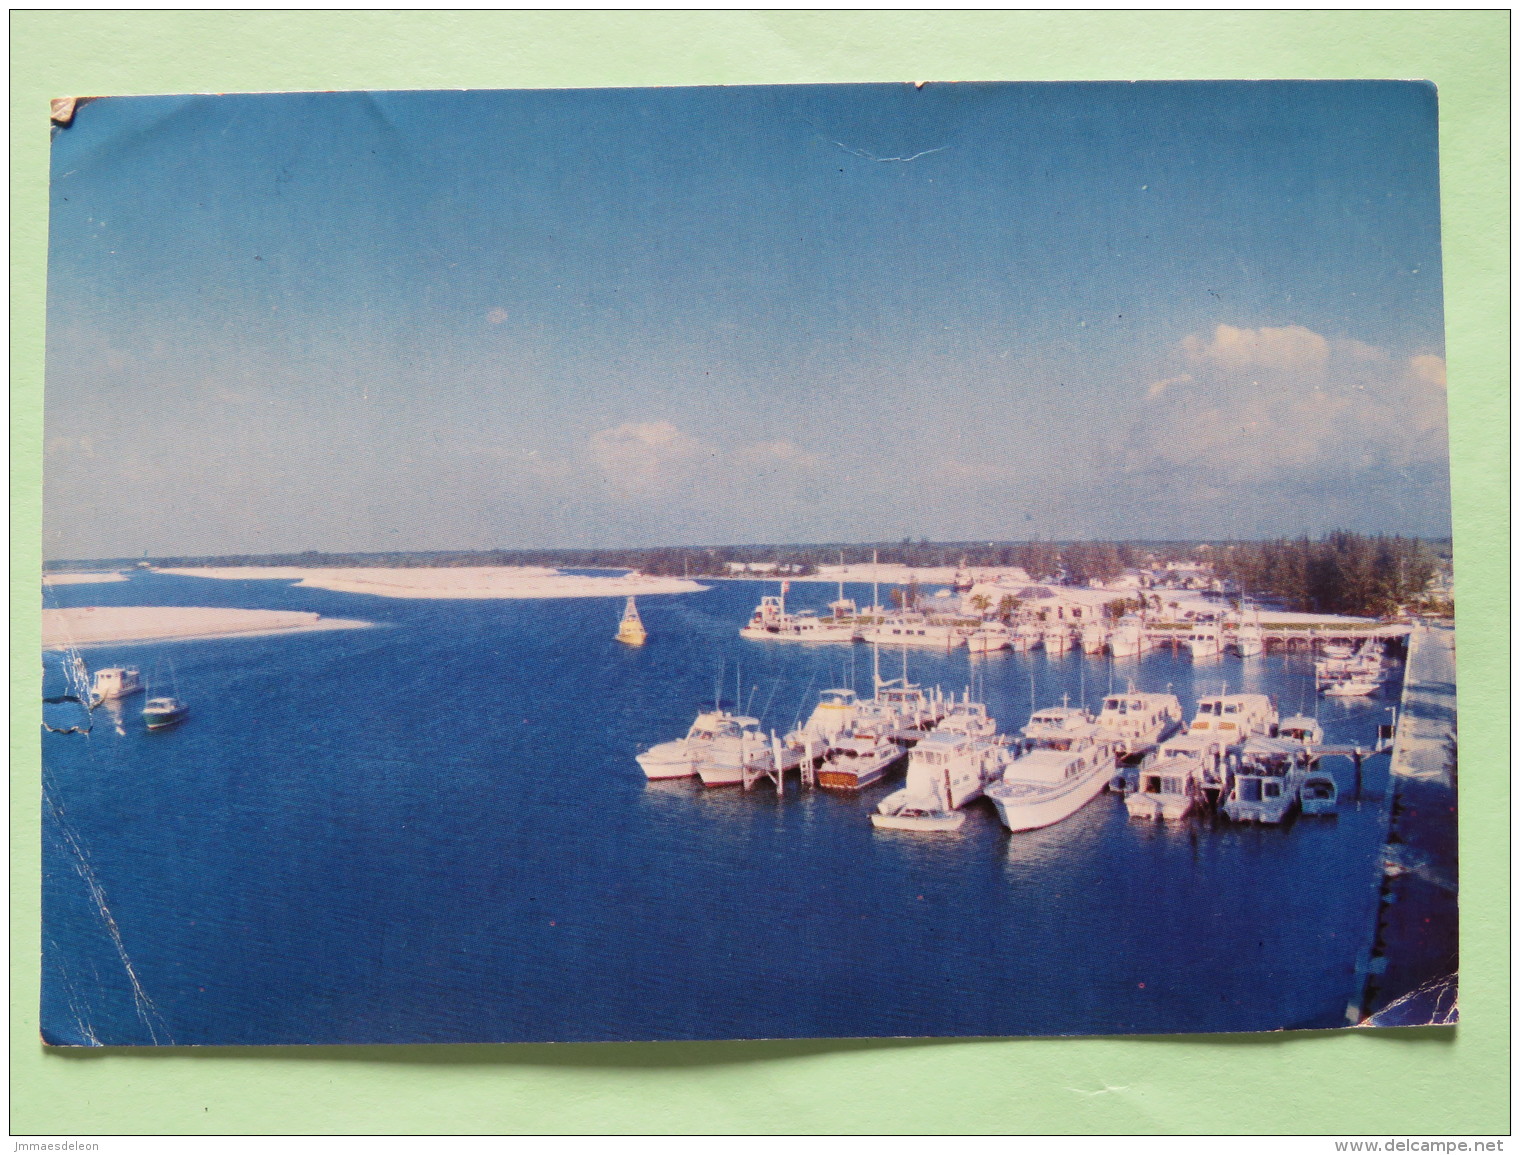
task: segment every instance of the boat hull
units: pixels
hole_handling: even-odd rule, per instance
[[[899,748],[896,752],[874,757],[865,756],[849,757],[827,760],[818,769],[816,780],[818,786],[825,789],[849,791],[858,790],[882,780],[906,755],[906,751]]]
[[[1104,788],[1113,773],[1114,763],[1110,761],[1096,767],[1071,787],[1058,791],[1027,792],[1017,790],[1017,784],[1002,783],[988,787],[984,794],[993,804],[1003,825],[1012,833],[1043,828],[1065,820],[1092,801]]]
[[[159,714],[144,715],[144,721],[147,729],[152,730],[166,729],[179,724],[185,720],[188,715],[188,709]]]
[[[1196,799],[1190,797],[1168,796],[1157,796],[1138,792],[1129,794],[1125,800],[1126,807],[1131,818],[1140,818],[1157,821],[1179,821],[1187,817],[1196,807]]]
[[[663,780],[690,777],[697,774],[683,739],[658,745],[636,756],[636,760],[649,780]]]
[[[953,832],[960,829],[965,819],[964,812],[957,810],[946,813],[942,812],[908,815],[890,815],[874,813],[870,816],[873,826],[878,829],[900,830],[914,832]]]

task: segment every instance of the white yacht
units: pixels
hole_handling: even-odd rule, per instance
[[[1087,804],[1103,790],[1115,767],[1115,751],[1110,741],[1099,736],[1096,725],[1065,707],[1035,714],[1024,734],[1034,734],[1033,747],[1004,765],[1001,781],[987,787],[985,793],[994,805],[1004,826],[1011,832],[1036,829],[1062,821]]]
[[[799,745],[810,739],[821,744],[832,742],[837,736],[849,729],[855,720],[859,704],[852,689],[844,688],[822,690],[819,702],[803,726],[787,736],[787,745]]]
[[[1223,805],[1224,812],[1232,821],[1279,824],[1299,800],[1299,793],[1308,775],[1305,748],[1297,742],[1281,738],[1253,737],[1244,741],[1234,756],[1233,781]]]
[[[1145,630],[1143,619],[1134,615],[1127,615],[1116,625],[1109,638],[1109,646],[1111,654],[1116,658],[1141,656],[1149,647],[1149,638]]]
[[[1320,681],[1320,693],[1330,697],[1363,697],[1375,694],[1381,689],[1381,681],[1367,674],[1348,673],[1339,675],[1328,675]]]
[[[1243,616],[1233,636],[1233,646],[1242,658],[1247,658],[1260,655],[1264,649],[1264,632],[1258,617],[1249,617]]]
[[[1195,659],[1214,658],[1222,653],[1223,646],[1222,635],[1219,625],[1213,622],[1195,622],[1186,639],[1191,656]]]
[[[950,621],[914,612],[886,614],[879,620],[866,625],[859,633],[863,640],[884,645],[942,649],[953,649],[966,643],[965,629]]]
[[[777,596],[764,595],[749,621],[740,631],[740,637],[752,640],[773,640],[811,642],[845,643],[855,641],[858,634],[854,617],[834,616],[819,617],[814,611],[788,612],[785,607],[785,590]]]
[[[1080,638],[1081,647],[1084,654],[1093,655],[1102,654],[1109,645],[1109,629],[1102,623],[1095,620],[1087,623],[1082,627]]]
[[[1040,644],[1043,634],[1043,629],[1038,623],[1026,621],[1016,627],[1010,640],[1010,648],[1016,652],[1028,652]]]
[[[1295,741],[1311,751],[1315,748],[1323,744],[1323,729],[1317,720],[1309,716],[1296,715],[1282,719],[1278,726],[1277,736]]]
[[[1143,693],[1130,690],[1123,693],[1110,694],[1104,700],[1096,720],[1096,728],[1110,739],[1118,756],[1129,756],[1141,753],[1163,740],[1182,722],[1183,712],[1178,696],[1168,693]]]
[[[1041,639],[1044,650],[1049,654],[1063,654],[1071,648],[1072,642],[1072,635],[1069,627],[1065,623],[1047,624],[1043,631]]]
[[[1011,648],[1014,634],[1006,624],[996,621],[982,623],[966,635],[966,643],[971,653],[988,653]]]
[[[940,696],[904,679],[877,680],[877,690],[874,700],[875,706],[890,716],[898,731],[923,731],[933,728],[946,713],[946,707]]]
[[[746,769],[768,769],[775,763],[772,745],[760,729],[758,719],[728,714],[719,720],[713,730],[711,741],[697,747],[692,760],[694,767],[704,786],[711,787],[742,784]],[[783,759],[790,758],[794,767],[799,756],[795,751],[783,751]],[[783,770],[789,768],[784,761]]]
[[[980,796],[988,782],[1001,771],[1004,749],[967,735],[948,731],[934,731],[917,744],[909,755],[906,786],[884,798],[871,818],[874,827],[918,831],[954,831],[965,821],[961,807]]]
[[[658,744],[636,755],[636,760],[650,781],[688,777],[696,774],[694,759],[700,749],[712,741],[719,723],[729,715],[721,709],[699,713],[684,737]]]
[[[952,697],[949,709],[939,721],[937,726],[939,730],[966,734],[972,737],[990,741],[997,739],[997,724],[984,703],[969,701],[969,694],[958,702]]]
[[[1130,816],[1156,820],[1180,820],[1204,803],[1205,768],[1212,768],[1218,754],[1218,744],[1212,737],[1181,734],[1162,743],[1156,755],[1140,768],[1136,789],[1125,797],[1125,803]]]
[[[868,715],[859,718],[850,727],[833,738],[817,769],[816,784],[824,789],[857,790],[879,781],[907,754],[905,748],[892,741],[892,726],[884,716],[872,717]]]
[[[100,669],[95,672],[90,692],[92,704],[97,704],[126,697],[143,691],[144,687],[138,669],[134,667],[113,667]]]
[[[1207,736],[1218,742],[1221,748],[1236,745],[1253,736],[1274,736],[1278,725],[1278,712],[1271,698],[1263,694],[1246,693],[1199,698],[1197,713],[1188,729],[1194,736]]]

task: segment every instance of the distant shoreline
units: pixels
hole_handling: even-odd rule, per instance
[[[691,579],[630,574],[618,577],[575,575],[544,567],[347,568],[251,567],[201,567],[162,569],[155,572],[192,577],[228,580],[288,580],[301,587],[395,598],[434,599],[543,599],[581,597],[612,597],[703,592],[707,587]]]
[[[197,607],[112,607],[44,608],[42,616],[42,647],[51,650],[165,641],[186,641],[371,627],[371,622],[326,617],[310,611],[283,611]]]

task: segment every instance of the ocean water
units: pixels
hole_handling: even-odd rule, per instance
[[[623,600],[406,601],[298,588],[281,581],[237,582],[142,573],[123,583],[52,589],[48,604],[220,605],[309,611],[376,622],[373,629],[86,649],[88,665],[137,664],[154,692],[186,698],[192,715],[176,729],[146,733],[137,696],[120,711],[97,710],[89,734],[43,733],[43,1033],[53,1043],[255,1044],[1214,1032],[1341,1026],[1376,904],[1387,757],[1365,762],[1363,802],[1352,802],[1350,763],[1327,759],[1344,792],[1340,814],[1271,828],[1196,819],[1173,827],[1129,820],[1119,798],[1105,794],[1061,825],[1009,837],[984,801],[951,836],[875,831],[866,815],[902,775],[858,795],[703,788],[697,782],[647,783],[633,755],[685,731],[698,708],[721,693],[782,731],[807,714],[820,689],[846,683],[870,691],[870,648],[745,642],[736,632],[769,583],[721,581],[705,592],[640,600],[651,641],[635,650],[612,641]],[[1096,700],[1109,689],[1173,690],[1185,703],[1222,687],[1276,693],[1284,713],[1316,709],[1307,657],[1199,662],[1161,652],[1127,659],[910,651],[911,678],[985,699],[1005,731],[1022,727],[1033,706]],[[1393,688],[1377,698],[1317,704],[1328,741],[1372,745]],[[795,584],[788,607],[823,606],[834,586]],[[44,692],[60,692],[60,656],[44,656]],[[901,673],[901,655],[883,653],[884,676]]]

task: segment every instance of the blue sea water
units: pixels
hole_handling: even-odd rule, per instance
[[[736,632],[768,584],[720,581],[704,592],[641,599],[650,642],[634,650],[612,640],[623,600],[420,601],[334,593],[272,581],[226,581],[143,573],[121,583],[51,589],[49,605],[190,605],[309,610],[376,623],[373,629],[88,648],[88,666],[138,665],[154,693],[176,693],[192,707],[184,725],[151,734],[140,725],[141,696],[96,713],[89,734],[44,733],[43,1033],[51,1043],[274,1044],[1248,1031],[1342,1025],[1376,900],[1386,756],[1369,759],[1359,805],[1345,761],[1327,760],[1344,792],[1340,815],[1263,828],[1199,820],[1171,827],[1129,820],[1119,799],[1106,794],[1058,826],[1009,837],[984,801],[953,836],[875,831],[866,814],[897,779],[856,795],[727,789],[644,781],[634,753],[684,732],[699,706],[721,693],[782,730],[807,713],[820,689],[842,683],[870,689],[869,648],[744,642]],[[1223,686],[1276,693],[1284,713],[1315,709],[1307,657],[1199,662],[1161,652],[1129,660],[912,651],[912,679],[984,698],[1006,731],[1064,696],[1093,705],[1109,687],[1175,691],[1185,703]],[[1318,704],[1329,742],[1371,744],[1392,695]],[[796,584],[788,607],[823,606],[834,586]],[[44,692],[61,690],[61,657],[45,656]],[[901,656],[883,654],[887,676],[901,672]]]

